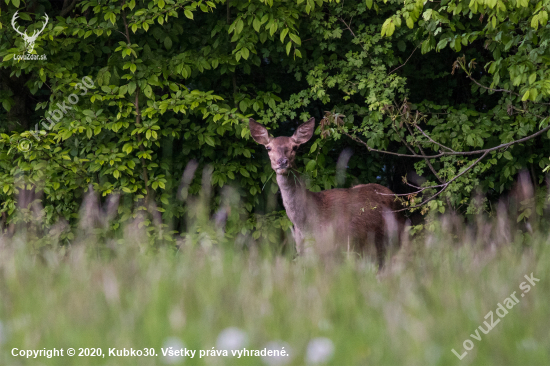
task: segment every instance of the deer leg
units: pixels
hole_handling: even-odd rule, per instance
[[[297,228],[294,226],[293,230],[292,228],[292,233],[295,241],[297,254],[299,255],[303,255],[304,253],[304,240],[302,232]]]
[[[379,271],[383,268],[386,254],[386,250],[385,239],[383,233],[379,232],[375,233],[375,245],[376,249],[377,261],[379,267]]]

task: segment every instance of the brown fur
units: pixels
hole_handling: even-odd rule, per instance
[[[356,249],[376,256],[379,266],[382,267],[388,246],[392,241],[398,246],[405,219],[393,211],[401,208],[390,189],[377,184],[365,184],[346,189],[334,189],[318,192],[311,192],[306,189],[303,181],[295,170],[294,161],[297,147],[310,139],[314,130],[314,118],[300,126],[292,137],[283,137],[271,138],[264,127],[251,119],[250,128],[253,138],[268,149],[272,167],[277,173],[277,180],[288,217],[294,225],[294,235],[298,253],[308,252],[310,239],[314,245],[313,249],[319,253],[327,253],[344,249],[351,250]]]

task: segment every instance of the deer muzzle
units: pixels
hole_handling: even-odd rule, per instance
[[[281,158],[277,160],[278,167],[275,170],[277,174],[286,174],[288,170],[289,164],[288,159],[286,158]]]

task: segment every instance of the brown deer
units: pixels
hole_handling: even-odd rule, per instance
[[[266,128],[252,119],[248,120],[252,138],[258,143],[266,147],[282,196],[283,203],[289,218],[294,225],[293,233],[298,254],[306,253],[306,244],[314,241],[314,250],[323,255],[339,249],[357,249],[369,255],[375,255],[380,269],[382,268],[388,247],[391,242],[398,244],[406,219],[394,211],[401,208],[390,189],[377,184],[365,184],[346,189],[334,189],[317,192],[308,191],[303,180],[295,169],[295,158],[298,147],[306,142],[312,137],[315,127],[315,118],[311,119],[298,127],[293,136],[272,138]]]

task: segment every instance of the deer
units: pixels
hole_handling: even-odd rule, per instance
[[[297,254],[302,255],[313,251],[322,254],[330,254],[346,248],[349,254],[350,249],[359,251],[376,260],[379,271],[383,268],[386,255],[392,244],[399,246],[405,223],[405,217],[398,212],[402,207],[390,189],[378,184],[360,184],[348,189],[338,188],[316,192],[309,191],[306,187],[304,179],[296,169],[295,158],[299,146],[310,140],[315,131],[315,119],[312,118],[299,126],[291,137],[272,137],[264,126],[250,118],[249,127],[253,139],[259,144],[265,146],[281,193],[283,203],[288,217],[294,226],[292,231],[296,245]]]

